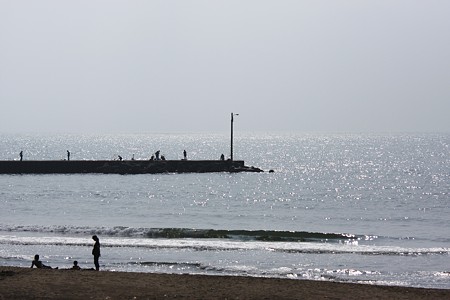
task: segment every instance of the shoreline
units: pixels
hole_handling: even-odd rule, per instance
[[[368,299],[372,298],[383,299],[450,299],[450,290],[376,285],[295,279],[282,279],[230,276],[189,275],[100,271],[55,269],[35,269],[18,267],[0,266],[0,299],[148,299],[170,299],[174,298],[191,299],[305,299]]]

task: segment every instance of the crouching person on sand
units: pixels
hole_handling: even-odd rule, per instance
[[[73,265],[71,269],[74,270],[81,270],[81,269],[78,265],[78,261],[75,260],[73,263]]]
[[[31,267],[32,269],[35,265],[36,267],[37,268],[48,269],[52,269],[52,267],[45,265],[39,260],[39,256],[37,253],[34,257],[34,261],[33,259]],[[54,269],[58,269],[57,267]]]

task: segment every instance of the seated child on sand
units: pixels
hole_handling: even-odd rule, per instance
[[[81,270],[81,269],[78,265],[78,261],[75,260],[73,263],[72,269],[75,270]]]

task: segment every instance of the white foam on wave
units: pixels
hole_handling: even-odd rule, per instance
[[[258,250],[268,252],[308,253],[315,254],[334,254],[345,253],[367,255],[391,255],[410,256],[434,254],[443,255],[448,255],[450,252],[450,248],[406,248],[395,246],[362,245],[327,243],[299,242],[274,242],[244,241],[213,239],[162,239],[122,237],[106,237],[101,239],[102,247],[120,247],[143,248],[180,248],[194,249],[197,251],[218,251],[229,250],[233,251],[252,250]],[[67,236],[43,236],[41,232],[39,235],[35,236],[30,231],[29,235],[12,235],[7,233],[0,235],[0,244],[43,245],[87,246],[92,244],[90,235],[81,237]]]

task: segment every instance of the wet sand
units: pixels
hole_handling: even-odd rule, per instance
[[[361,284],[327,282],[304,280],[276,279],[241,277],[193,275],[181,275],[100,271],[100,272],[85,270],[78,271],[72,270],[37,269],[0,266],[0,299],[171,299],[175,298],[180,299],[450,299],[450,290],[428,289],[371,285]]]

